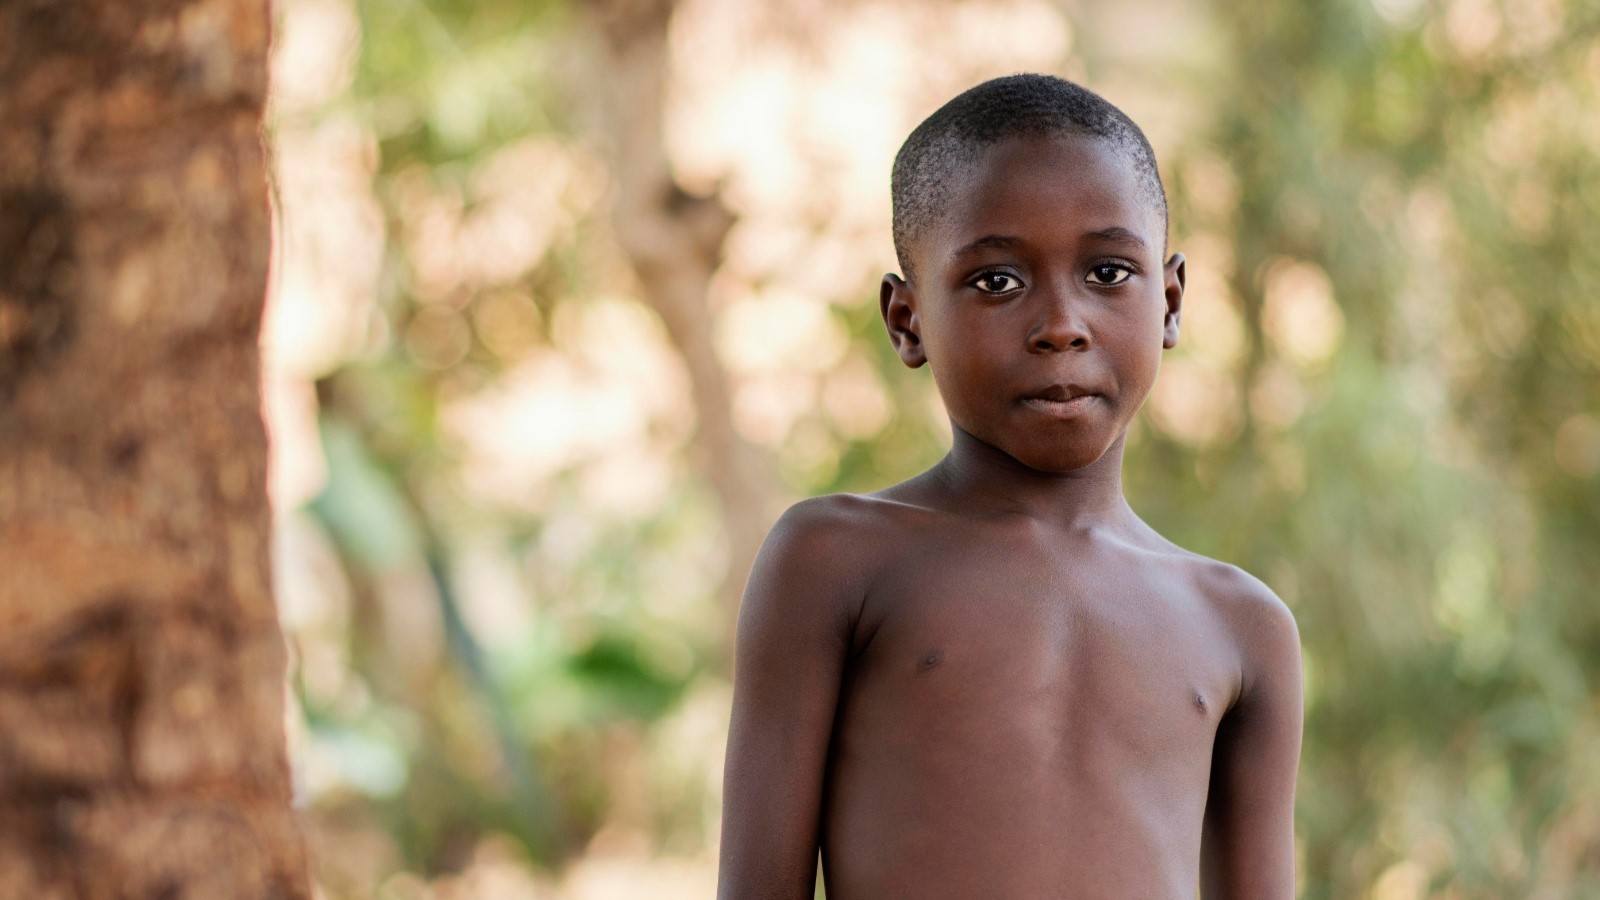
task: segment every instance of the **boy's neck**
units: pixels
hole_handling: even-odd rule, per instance
[[[1122,493],[1121,472],[1126,434],[1120,435],[1099,459],[1084,468],[1064,473],[1047,473],[1028,467],[1000,449],[983,442],[952,422],[952,450],[931,470],[936,481],[963,510],[1021,515],[1039,522],[1068,529],[1130,525],[1134,516]]]

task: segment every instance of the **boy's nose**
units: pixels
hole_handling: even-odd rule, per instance
[[[1028,336],[1028,344],[1030,351],[1043,353],[1067,350],[1084,350],[1090,347],[1091,337],[1086,324],[1075,309],[1076,305],[1068,295],[1048,299],[1046,309],[1046,317],[1034,327]]]

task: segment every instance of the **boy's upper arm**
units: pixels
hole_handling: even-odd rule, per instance
[[[751,572],[739,616],[736,643],[733,709],[725,769],[719,898],[812,898],[824,775],[835,712],[853,626],[864,591],[865,552],[844,503],[855,498],[823,497],[796,504],[779,520],[764,543]]]
[[[1293,830],[1294,790],[1300,752],[1303,704],[1298,630],[1290,610],[1263,584],[1236,569],[1228,598],[1241,655],[1241,694],[1219,724],[1213,752],[1211,783],[1206,806],[1202,861],[1203,896],[1208,900],[1289,900],[1295,893]]]

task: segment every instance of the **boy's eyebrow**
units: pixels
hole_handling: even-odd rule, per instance
[[[1021,243],[1021,239],[1013,236],[990,234],[979,238],[960,247],[952,254],[952,258],[958,258],[979,249],[990,248],[1002,249],[1011,247]]]
[[[1133,230],[1120,226],[1111,226],[1106,228],[1088,232],[1085,237],[1107,242],[1124,244],[1141,249],[1147,248],[1146,242]],[[977,250],[989,248],[1002,249],[1013,247],[1024,242],[1021,238],[1006,235],[990,234],[976,239],[958,248],[952,255],[953,260]]]
[[[1143,249],[1147,246],[1144,240],[1136,233],[1129,229],[1119,226],[1112,226],[1107,228],[1087,233],[1089,237],[1110,242],[1127,244]]]

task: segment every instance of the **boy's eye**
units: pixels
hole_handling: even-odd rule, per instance
[[[1092,267],[1086,280],[1093,284],[1105,286],[1120,284],[1128,279],[1132,273],[1127,267],[1117,264],[1100,264]]]
[[[988,272],[980,275],[973,281],[973,285],[983,292],[994,294],[1006,293],[1021,287],[1021,281],[1014,276],[1003,272]]]

